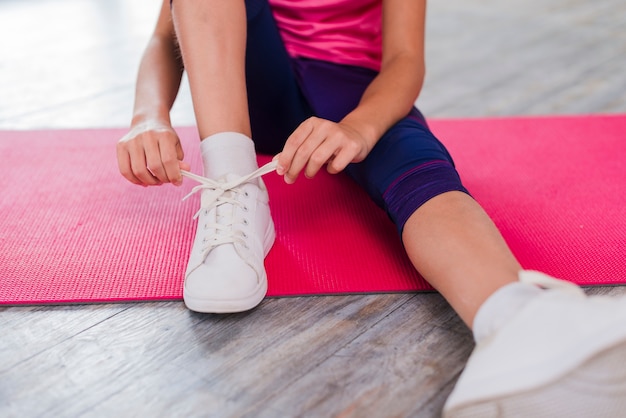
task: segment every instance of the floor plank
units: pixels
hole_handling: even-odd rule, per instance
[[[395,312],[352,341],[308,374],[285,390],[276,394],[265,403],[273,407],[259,416],[333,416],[352,417],[375,416],[425,416],[419,412],[442,392],[442,388],[455,380],[472,348],[471,336],[467,329],[458,327],[458,318],[452,314],[444,300],[435,295],[421,295],[404,304]],[[418,309],[418,305],[428,299],[435,301],[426,309]],[[438,353],[436,359],[431,356],[434,352]],[[304,399],[302,393],[308,393]],[[353,367],[345,367],[354,363]]]
[[[0,308],[0,328],[6,337],[0,339],[0,375],[14,369],[20,370],[23,364],[48,350],[74,338],[89,329],[129,308],[129,306],[121,304],[119,305],[95,305],[86,310],[84,306],[77,305],[73,306],[51,307],[47,306]],[[4,386],[0,382],[0,387]]]

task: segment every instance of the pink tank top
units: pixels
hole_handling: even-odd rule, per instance
[[[379,70],[382,52],[381,30],[382,24],[382,0],[269,0],[277,24],[288,53],[293,57],[303,57],[317,59],[342,64],[359,66]]]

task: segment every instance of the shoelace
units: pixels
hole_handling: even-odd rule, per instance
[[[184,201],[196,193],[207,190],[213,193],[203,195],[201,207],[198,212],[194,215],[193,219],[198,218],[202,212],[208,213],[213,209],[225,204],[230,204],[244,207],[241,202],[232,196],[243,192],[238,187],[275,170],[277,165],[277,161],[271,161],[258,169],[247,175],[231,181],[217,181],[183,170],[180,171],[183,176],[198,182],[200,184],[192,188],[191,192],[182,198]],[[224,219],[224,215],[216,214],[222,222],[207,224],[205,227],[216,231],[209,243],[206,239],[203,242],[208,245],[202,249],[204,259],[212,249],[220,245],[237,242],[248,248],[245,239],[248,236],[243,231],[236,235],[232,228],[233,223],[231,211],[231,216]]]

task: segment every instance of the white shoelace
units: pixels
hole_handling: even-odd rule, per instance
[[[204,259],[212,249],[220,245],[232,243],[239,243],[248,248],[245,240],[248,236],[242,231],[235,232],[232,227],[233,226],[232,211],[227,211],[228,215],[219,212],[218,207],[227,204],[239,206],[246,209],[243,203],[236,199],[236,194],[247,193],[238,187],[273,171],[276,169],[277,161],[271,161],[253,172],[247,175],[231,181],[217,181],[183,170],[180,171],[183,176],[198,182],[200,184],[194,187],[183,199],[184,200],[201,191],[209,191],[212,193],[203,195],[201,207],[198,212],[194,215],[194,219],[198,218],[202,212],[207,214],[215,208],[216,210],[216,222],[204,225],[207,230],[214,230],[215,232],[210,240],[204,239],[203,242],[206,246],[202,250]]]

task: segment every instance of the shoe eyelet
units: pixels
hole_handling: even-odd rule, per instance
[[[248,210],[249,210],[247,206],[243,206],[243,211],[248,212]]]
[[[244,232],[242,232],[242,236],[245,238],[248,238],[248,235]]]
[[[245,190],[244,195],[245,197],[249,197],[249,193],[246,191]]]
[[[242,223],[246,226],[250,224],[249,223],[247,219],[243,219]]]
[[[208,225],[206,224],[204,224],[203,227],[204,230],[208,230]]]

